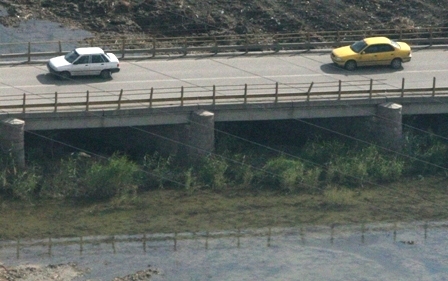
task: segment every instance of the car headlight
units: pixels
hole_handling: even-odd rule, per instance
[[[343,61],[343,59],[341,57],[333,56],[334,60],[337,61]]]

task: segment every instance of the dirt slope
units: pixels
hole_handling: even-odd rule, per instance
[[[7,25],[15,25],[22,20],[32,18],[53,20],[69,26],[80,27],[100,35],[117,33],[122,34],[144,34],[154,36],[177,36],[258,33],[287,33],[300,31],[373,29],[395,27],[401,25],[414,28],[431,25],[448,27],[448,0],[311,0],[307,1],[297,0],[172,0],[24,0],[0,0],[0,5],[6,7],[8,15],[0,18],[0,23]]]

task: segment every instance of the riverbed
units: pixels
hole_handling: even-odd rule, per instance
[[[149,268],[159,273],[153,275],[150,280],[311,280],[448,280],[448,222],[440,222],[393,223],[319,226],[305,225],[292,228],[278,228],[244,229],[218,232],[172,233],[145,234],[128,236],[97,236],[39,240],[7,241],[0,242],[0,260],[7,266],[22,264],[38,264],[42,265],[68,263],[75,263],[85,272],[73,280],[105,281]]]

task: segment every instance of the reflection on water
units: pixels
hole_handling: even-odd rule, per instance
[[[296,228],[281,228],[250,230],[240,230],[210,233],[146,234],[131,236],[97,237],[88,237],[64,239],[50,239],[38,241],[0,241],[0,261],[9,266],[28,263],[48,265],[75,262],[82,268],[91,270],[81,278],[75,280],[111,280],[115,277],[122,276],[150,267],[159,268],[163,274],[154,276],[151,280],[448,280],[448,222],[432,222],[430,223],[398,224],[386,224],[319,226],[304,226]]]

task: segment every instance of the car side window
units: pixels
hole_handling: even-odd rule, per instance
[[[388,44],[381,44],[383,45],[379,45],[379,52],[391,52],[395,50],[394,47]]]
[[[110,61],[106,55],[102,54],[101,55],[102,59],[103,57],[104,62],[110,62]]]
[[[92,55],[92,63],[103,63],[104,61],[103,57],[99,54],[97,55]]]
[[[368,54],[375,53],[379,52],[379,46],[377,45],[373,45],[369,46],[369,47],[365,49],[365,53]]]
[[[87,55],[85,56],[83,56],[78,59],[74,64],[85,64],[89,63],[89,56]]]

